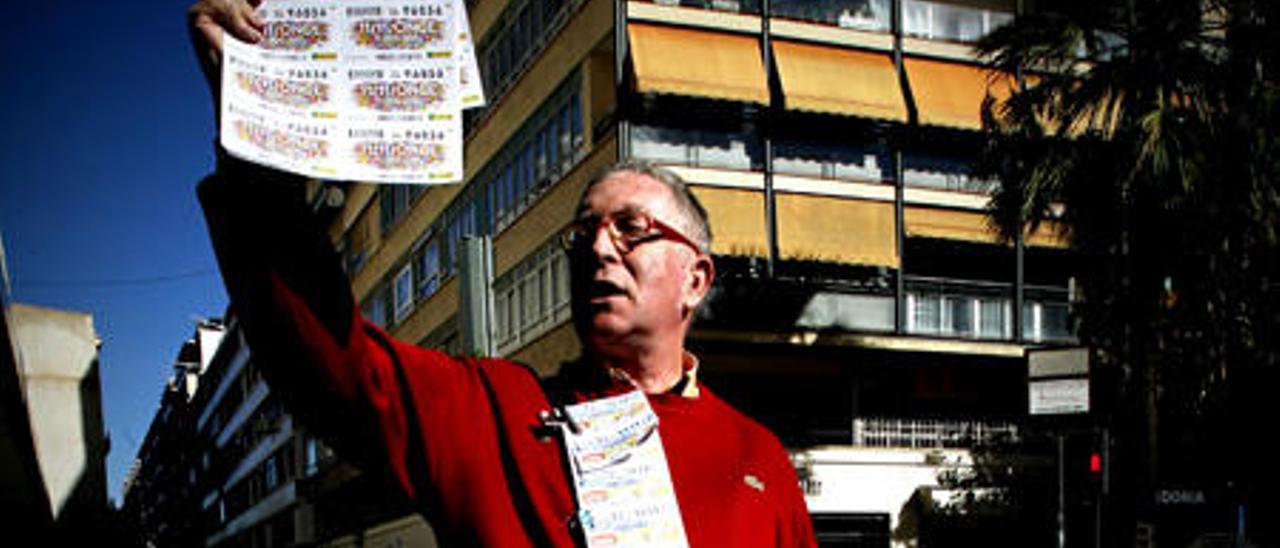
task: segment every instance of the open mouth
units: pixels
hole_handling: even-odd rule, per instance
[[[618,285],[606,280],[595,280],[590,285],[588,289],[588,293],[591,299],[602,299],[618,295],[625,295],[626,293],[624,289]]]

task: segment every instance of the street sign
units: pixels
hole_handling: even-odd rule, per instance
[[[1062,348],[1060,349],[1031,349],[1027,350],[1028,370],[1029,409],[1030,415],[1060,415],[1089,413],[1090,406],[1088,348]]]
[[[1089,412],[1089,389],[1088,378],[1083,379],[1064,379],[1037,381],[1030,382],[1030,414],[1039,415],[1085,413]]]

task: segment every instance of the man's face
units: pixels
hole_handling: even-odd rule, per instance
[[[687,243],[657,234],[626,249],[611,238],[608,221],[641,210],[657,221],[685,234],[690,233],[669,187],[648,176],[631,172],[619,172],[597,183],[588,190],[579,206],[576,219],[596,229],[587,231],[584,241],[570,252],[574,322],[583,343],[594,350],[617,354],[636,349],[651,341],[669,341],[669,337],[683,338],[686,320],[705,294],[711,282],[712,270],[710,258]]]

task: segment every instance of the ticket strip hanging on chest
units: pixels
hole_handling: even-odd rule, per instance
[[[561,425],[578,506],[577,520],[582,529],[588,547],[687,547],[688,543],[658,428],[658,419],[642,392],[633,391],[626,394],[568,406],[563,409],[569,423]]]

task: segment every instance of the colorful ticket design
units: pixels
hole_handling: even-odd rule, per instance
[[[461,110],[485,104],[463,0],[268,0],[258,9],[266,23],[262,42],[251,45],[226,37],[222,77],[220,140],[227,152],[254,162],[316,178],[401,183],[433,184],[459,182],[463,174]]]
[[[589,547],[687,547],[688,543],[658,429],[658,419],[642,392],[634,391],[622,395],[565,407],[565,413],[574,427],[564,426],[562,430],[578,503],[577,517]]]

